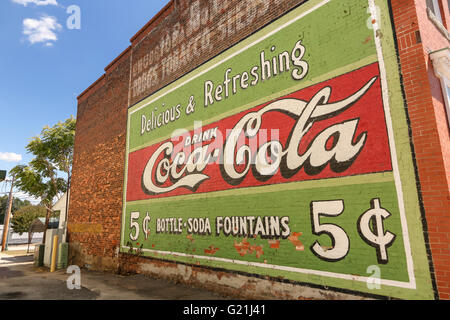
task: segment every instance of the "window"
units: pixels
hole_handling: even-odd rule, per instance
[[[439,22],[443,25],[443,21],[439,4],[439,0],[427,0],[427,6],[431,11]]]
[[[450,81],[447,79],[445,78],[441,80],[441,81],[444,97],[446,108],[447,118],[449,126],[450,129]]]
[[[450,49],[446,47],[445,49],[439,50],[430,54],[430,57],[433,62],[433,67],[436,75],[441,81],[442,90],[447,117],[448,123],[450,129]]]
[[[429,18],[436,27],[447,39],[448,40],[450,40],[450,33],[444,25],[443,14],[441,10],[440,1],[442,0],[426,0],[427,9],[427,13]],[[446,0],[448,1],[450,6],[450,0]],[[446,21],[447,24],[450,21]]]

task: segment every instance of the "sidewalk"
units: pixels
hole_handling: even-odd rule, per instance
[[[71,275],[62,270],[52,273],[44,268],[35,268],[33,262],[33,254],[24,254],[21,247],[17,247],[5,253],[0,251],[0,300],[219,300],[230,299],[205,290],[188,287],[180,284],[174,284],[167,281],[153,279],[143,275],[123,276],[113,274],[81,270],[81,290],[68,290],[67,281]]]
[[[22,255],[33,254],[35,249],[35,246],[40,243],[33,243],[28,246],[28,244],[8,244],[8,248],[7,255]],[[2,254],[1,251],[0,254]]]

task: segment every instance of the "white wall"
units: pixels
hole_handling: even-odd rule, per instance
[[[23,244],[28,243],[28,233],[22,233],[24,234],[20,235],[17,233],[12,233],[8,243],[9,245],[18,244]],[[38,243],[42,242],[43,237],[43,233],[33,233],[32,243]],[[4,225],[0,225],[0,244],[2,241],[3,229]]]
[[[59,224],[59,228],[64,228],[65,220],[66,208],[66,204],[67,196],[65,192],[62,197],[59,200],[53,207],[52,209],[55,211],[60,211]],[[70,193],[69,191],[69,195],[70,197]]]

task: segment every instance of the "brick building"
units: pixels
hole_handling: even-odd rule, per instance
[[[172,0],[132,38],[130,46],[105,69],[105,74],[78,97],[77,127],[68,224],[69,255],[72,264],[112,272],[139,272],[245,297],[342,299],[353,298],[450,299],[450,190],[449,87],[450,83],[449,8],[448,0],[250,0]]]

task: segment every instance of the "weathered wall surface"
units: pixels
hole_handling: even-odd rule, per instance
[[[283,1],[273,0],[231,0],[227,1],[217,0],[206,1],[202,0],[190,1],[182,0],[169,3],[166,11],[156,18],[154,22],[131,39],[133,47],[133,60],[131,98],[131,105],[166,85],[219,53],[304,1],[305,0],[287,0]]]
[[[261,1],[180,0],[171,2],[131,39],[131,46],[106,69],[106,74],[79,97],[78,117],[69,224],[70,255],[73,263],[101,270],[145,273],[229,293],[255,298],[286,298],[341,299],[363,297],[433,298],[432,279],[421,217],[406,116],[390,19],[383,19],[378,31],[376,19],[370,19],[370,10],[389,18],[389,8],[386,1],[360,1]],[[196,145],[224,146],[225,140],[219,141],[216,133],[232,129],[244,117],[262,111],[273,100],[297,100],[297,109],[321,95],[320,104],[349,101],[343,111],[311,122],[304,130],[304,140],[296,151],[305,152],[312,144],[316,154],[298,168],[289,168],[289,161],[275,174],[252,169],[243,177],[235,177],[219,162],[190,171],[191,175],[180,184],[181,161],[168,180],[168,167],[173,159],[164,162],[164,155],[148,161],[161,145],[169,141],[172,130],[185,128],[182,143],[201,135],[205,140]],[[262,115],[263,130],[279,129],[279,141],[286,149],[299,120],[291,106],[283,112]],[[239,217],[250,230],[233,231]],[[207,175],[208,179],[195,181],[195,173]],[[203,130],[194,127],[194,120],[203,121]],[[351,156],[351,148],[360,148]],[[228,76],[229,92],[225,99]],[[245,170],[245,162],[237,170]],[[394,18],[397,9],[393,0]],[[322,90],[329,86],[330,94]],[[336,156],[325,161],[334,152]]]
[[[120,214],[122,206],[122,192],[125,152],[126,118],[130,69],[130,54],[126,51],[119,62],[110,66],[105,75],[101,78],[79,98],[74,156],[73,174],[68,222],[70,249],[70,253],[73,258],[73,262],[81,266],[92,265],[100,269],[117,270],[117,253],[120,236]]]

